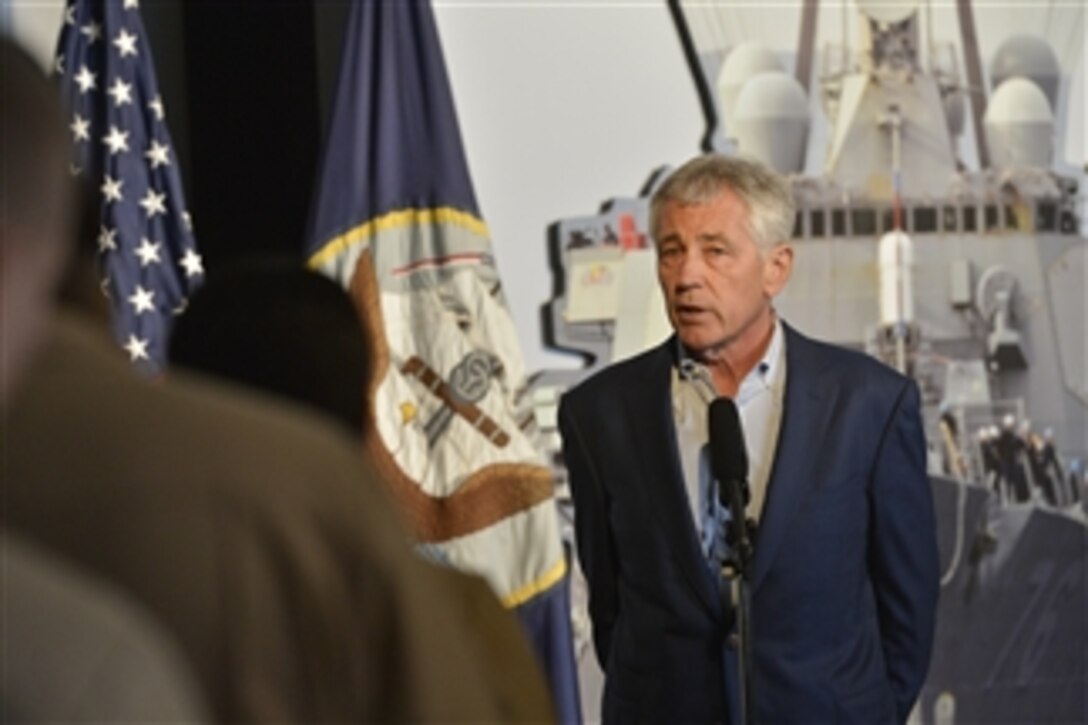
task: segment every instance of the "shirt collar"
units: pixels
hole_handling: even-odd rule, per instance
[[[762,390],[769,389],[777,378],[778,370],[783,366],[784,336],[780,320],[776,317],[771,340],[762,358],[752,369],[741,383],[737,396],[737,403],[743,405]]]
[[[770,388],[784,364],[784,335],[781,320],[776,315],[771,340],[763,356],[742,381],[738,390],[736,402],[742,405],[762,390]],[[692,358],[677,336],[675,339],[677,370],[680,379],[693,383],[707,404],[717,396],[709,369],[703,364]]]

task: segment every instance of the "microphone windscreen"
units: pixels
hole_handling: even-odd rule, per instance
[[[746,482],[748,473],[748,458],[738,411],[733,400],[725,397],[719,397],[711,402],[708,411],[708,426],[711,468],[714,475],[720,482],[731,481]]]

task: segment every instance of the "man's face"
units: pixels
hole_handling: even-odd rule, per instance
[[[748,211],[739,196],[727,189],[707,202],[697,204],[665,203],[660,212],[655,233],[658,257],[658,275],[671,323],[681,341],[696,358],[703,359],[732,347],[744,353],[764,340],[772,317],[771,300],[786,284],[792,263],[792,249],[784,243],[764,252],[758,247],[748,231]]]

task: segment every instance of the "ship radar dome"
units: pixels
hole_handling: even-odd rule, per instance
[[[809,111],[807,97],[799,82],[781,70],[758,73],[745,83],[737,97],[734,115],[735,136],[740,153],[750,156],[772,167],[781,173],[798,173],[803,169],[809,125]]]
[[[753,76],[766,71],[782,71],[781,64],[774,52],[764,45],[753,41],[747,41],[739,44],[730,52],[722,66],[717,79],[717,87],[719,106],[723,119],[725,137],[736,139],[736,133],[734,113],[737,99],[743,87]]]
[[[985,113],[986,139],[993,165],[999,168],[1007,168],[1020,166],[1039,167],[1049,167],[1053,155],[1054,115],[1043,91],[1034,83],[1026,78],[1014,77],[1003,82],[991,97]]]
[[[1043,91],[1052,110],[1056,108],[1056,102],[1061,73],[1059,62],[1053,49],[1045,39],[1034,35],[1018,34],[1009,37],[999,46],[991,62],[990,75],[993,87],[997,88],[1006,80],[1018,76],[1031,80]]]

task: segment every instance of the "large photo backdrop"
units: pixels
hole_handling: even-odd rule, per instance
[[[916,714],[925,722],[1078,721],[1086,717],[1086,593],[1085,462],[1088,449],[1088,347],[1083,320],[1088,308],[1088,254],[1085,236],[1085,9],[1074,3],[903,3],[889,9],[866,3],[757,7],[753,3],[639,2],[554,3],[444,0],[433,8],[475,196],[474,218],[485,219],[491,257],[486,272],[501,280],[507,342],[523,361],[521,401],[535,411],[535,456],[553,467],[561,524],[570,520],[554,415],[562,392],[594,369],[656,343],[668,332],[657,294],[646,197],[665,172],[704,149],[757,155],[791,176],[799,204],[796,276],[781,300],[780,313],[803,331],[874,354],[918,379],[924,398],[943,572],[938,641],[932,672]],[[207,269],[241,255],[301,250],[335,97],[349,7],[347,2],[211,3],[141,0],[182,179]],[[65,3],[0,2],[0,20],[51,65]],[[596,718],[600,688],[577,578],[572,618],[584,713]],[[910,303],[888,301],[884,290],[909,279]],[[896,249],[911,261],[884,264]]]

